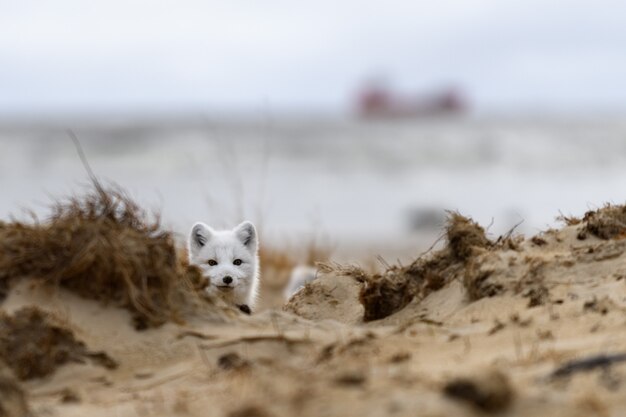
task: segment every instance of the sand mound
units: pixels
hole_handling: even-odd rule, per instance
[[[4,223],[0,227],[0,290],[5,293],[0,322],[0,354],[20,378],[47,375],[22,382],[23,392],[11,377],[0,371],[0,416],[26,416],[25,392],[34,415],[67,416],[258,416],[473,416],[486,413],[515,417],[545,416],[553,417],[626,415],[626,339],[623,335],[626,289],[626,241],[620,232],[600,232],[599,222],[619,227],[621,208],[613,207],[526,240],[507,236],[490,241],[481,225],[451,212],[442,248],[419,256],[415,262],[372,275],[353,267],[321,267],[321,276],[296,294],[282,311],[270,310],[248,316],[200,297],[194,289],[203,286],[193,269],[185,267],[168,234],[146,222],[122,195],[96,189],[89,197],[62,204],[49,221],[40,224]],[[105,368],[101,357],[86,348],[105,352],[120,365],[115,369]],[[268,277],[267,291],[283,292],[276,277]],[[129,312],[149,329],[138,333],[129,319]]]
[[[363,309],[362,319],[366,322],[381,319],[391,315],[405,307],[416,297],[423,298],[432,292],[440,289],[456,277],[476,254],[498,247],[503,247],[501,242],[491,242],[486,236],[483,228],[471,220],[453,212],[449,216],[446,229],[446,244],[444,248],[432,254],[420,257],[409,266],[394,266],[387,269],[384,273],[371,275],[360,269],[329,265],[325,267],[326,274],[338,277],[351,277],[360,284],[351,286],[360,289],[358,298]],[[326,281],[317,285],[309,286],[306,291],[302,291],[288,306],[288,310],[307,318],[314,319],[320,314],[310,311],[305,311],[295,305],[319,306],[324,299],[329,299],[346,309],[348,304],[352,303],[353,298],[346,298],[351,294],[342,294],[341,300],[337,300],[328,294]],[[320,316],[325,318],[330,310],[333,314],[342,313],[331,306],[330,308],[318,308],[325,313]],[[356,308],[352,306],[349,310],[356,312]],[[350,322],[354,322],[352,316],[348,315]]]
[[[407,267],[392,267],[383,274],[365,278],[366,285],[361,293],[360,300],[365,309],[364,321],[368,321],[382,319],[400,310],[408,304],[416,297],[423,298],[432,292],[440,289],[456,278],[466,266],[478,254],[510,245],[514,242],[510,237],[502,238],[496,242],[492,242],[486,237],[484,229],[472,220],[452,211],[448,217],[446,229],[446,244],[443,249],[419,258]]]
[[[352,277],[359,285],[353,284],[352,288],[359,289],[359,301],[363,309],[362,321],[366,322],[380,320],[392,315],[403,309],[415,299],[421,300],[455,280],[463,280],[471,299],[476,300],[485,296],[492,296],[502,291],[501,285],[486,281],[490,272],[481,271],[477,266],[484,264],[479,259],[490,254],[517,250],[522,238],[514,238],[509,235],[501,237],[495,242],[490,241],[486,236],[483,228],[472,220],[452,211],[449,215],[445,231],[446,243],[442,249],[421,256],[408,266],[391,266],[383,273],[370,275],[358,268],[333,265],[325,265],[322,270],[329,276],[338,277]],[[351,323],[360,323],[352,317],[358,311],[350,292],[342,292],[339,300],[331,294],[339,285],[334,281],[324,280],[318,285],[308,286],[306,290],[299,293],[287,306],[287,310],[312,320],[323,318],[333,318]],[[539,303],[545,294],[539,286],[534,297]],[[335,308],[339,304],[341,309]],[[351,314],[344,314],[349,310]]]
[[[52,207],[53,214],[45,223],[26,224],[20,222],[0,223],[0,296],[4,296],[16,280],[31,277],[45,283],[70,289],[84,297],[120,305],[132,311],[137,329],[160,325],[169,320],[178,320],[179,309],[191,303],[192,293],[206,284],[197,269],[184,264],[184,259],[178,256],[171,232],[161,231],[158,220],[149,221],[146,215],[124,192],[117,188],[104,189],[96,182],[94,190],[81,197],[71,198]]]
[[[557,277],[564,275],[571,279],[583,279],[586,274],[595,275],[594,269],[600,266],[597,262],[602,262],[602,268],[612,268],[620,272],[622,263],[621,256],[626,249],[626,241],[614,240],[594,242],[587,245],[573,244],[581,232],[587,228],[587,223],[576,226],[570,226],[560,231],[550,231],[542,235],[540,245],[535,238],[525,242],[521,251],[504,251],[483,253],[475,258],[465,271],[464,280],[471,301],[506,293],[520,295],[528,299],[528,308],[547,304],[553,298],[550,293]],[[564,240],[573,242],[568,245],[564,245]]]
[[[295,314],[306,319],[318,321],[328,319],[350,324],[362,323],[363,313],[363,307],[354,301],[358,299],[361,288],[359,277],[364,274],[356,268],[322,267],[316,279],[308,284],[294,295],[284,307],[284,310]]]

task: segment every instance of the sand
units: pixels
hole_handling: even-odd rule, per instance
[[[575,366],[554,374],[559,367],[574,360],[626,352],[626,240],[621,232],[606,239],[595,236],[584,221],[496,247],[475,246],[459,266],[448,272],[440,288],[418,295],[404,307],[381,319],[364,322],[360,294],[365,282],[340,269],[328,268],[283,308],[272,308],[247,316],[233,309],[206,302],[204,314],[191,314],[181,323],[170,323],[140,331],[135,329],[129,310],[88,299],[61,287],[50,288],[25,278],[12,288],[0,307],[8,315],[30,305],[55,315],[90,351],[105,352],[119,365],[113,370],[88,361],[64,364],[49,376],[14,382],[11,410],[0,415],[24,415],[17,389],[22,390],[33,416],[217,416],[240,417],[287,416],[473,416],[487,413],[503,416],[626,416],[626,365],[622,361],[583,369]],[[273,279],[267,278],[276,292],[281,290]],[[7,402],[3,394],[0,406]]]

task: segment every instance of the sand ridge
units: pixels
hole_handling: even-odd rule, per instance
[[[625,364],[609,355],[626,352],[625,320],[626,298],[626,240],[621,232],[598,236],[584,219],[532,237],[493,241],[474,238],[453,242],[448,229],[448,241],[439,250],[425,255],[416,264],[373,275],[350,267],[324,268],[318,279],[297,293],[283,309],[270,309],[248,316],[215,300],[198,299],[194,309],[157,326],[137,330],[133,320],[134,311],[87,298],[67,287],[44,284],[36,277],[26,277],[12,283],[0,307],[8,316],[33,305],[57,318],[91,351],[105,351],[118,365],[114,370],[89,362],[63,364],[48,376],[12,382],[35,416],[206,416],[248,417],[271,416],[473,416],[488,413],[510,416],[614,416],[626,414]],[[367,317],[365,303],[382,301],[370,297],[410,289],[411,294],[395,298],[400,302],[377,312],[383,317]],[[2,398],[8,416],[20,415],[20,394],[15,394],[12,405]],[[575,361],[605,354],[586,368]],[[374,284],[385,291],[368,291]],[[383,281],[392,276],[391,285]]]

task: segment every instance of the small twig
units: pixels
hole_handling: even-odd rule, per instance
[[[517,228],[523,223],[524,223],[525,219],[522,219],[522,220],[513,226],[508,232],[503,235],[502,235],[497,239],[496,244],[509,239]]]
[[[79,140],[77,136],[72,129],[67,129],[67,133],[73,142],[79,157],[89,177],[100,194],[104,195],[105,194],[104,190],[99,181],[95,175],[88,161],[85,153]]]
[[[281,335],[259,335],[255,336],[247,336],[225,341],[211,344],[204,344],[199,346],[203,349],[208,349],[219,348],[237,344],[242,343],[251,343],[269,341],[283,341],[289,343],[310,343],[310,340],[302,339],[294,339]]]
[[[400,325],[395,329],[393,330],[391,334],[401,334],[403,333],[412,326],[419,323],[422,323],[433,326],[441,327],[445,323],[423,317],[418,317],[418,318],[410,320]]]
[[[550,378],[557,378],[566,377],[578,372],[590,371],[596,368],[607,368],[613,364],[626,361],[626,353],[619,353],[621,354],[597,355],[568,362],[558,368],[551,373]]]
[[[166,376],[157,380],[152,381],[151,383],[139,386],[135,386],[127,388],[127,392],[134,393],[151,389],[171,382],[185,377],[194,372],[192,369],[184,369],[177,372]]]
[[[391,268],[390,264],[380,255],[377,255],[376,258],[380,264],[381,263],[385,268],[389,269]]]
[[[428,249],[419,255],[418,255],[417,259],[419,259],[421,258],[433,250],[433,249],[440,241],[446,237],[446,233],[441,234]]]
[[[204,340],[213,340],[217,338],[217,336],[207,334],[193,330],[187,330],[179,333],[176,338],[179,340],[186,337],[191,337],[198,338]]]

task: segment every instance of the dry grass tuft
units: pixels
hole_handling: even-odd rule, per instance
[[[47,376],[52,373],[57,367],[70,362],[76,362],[81,363],[88,359],[109,369],[117,367],[117,363],[104,353],[100,352],[90,352],[83,343],[75,339],[72,331],[64,327],[52,316],[34,307],[19,309],[13,316],[5,314],[0,314],[0,359],[6,363],[20,380],[24,380]]]
[[[452,211],[448,218],[446,228],[446,246],[442,249],[429,255],[420,257],[410,265],[406,267],[391,267],[383,274],[379,274],[362,278],[365,283],[360,295],[360,300],[365,309],[364,320],[369,321],[383,318],[398,311],[407,305],[416,296],[424,297],[432,292],[441,288],[453,278],[474,256],[479,250],[494,248],[495,244],[486,237],[484,229],[472,220]]]
[[[579,236],[584,237],[586,233],[590,233],[604,240],[626,237],[626,205],[612,206],[614,205],[608,205],[596,211],[590,211],[586,213],[583,219],[584,226]]]
[[[8,291],[12,282],[28,277],[68,289],[86,298],[118,304],[132,311],[137,329],[160,325],[169,320],[176,320],[176,308],[172,299],[179,289],[196,290],[206,285],[197,268],[186,265],[186,260],[178,255],[172,233],[161,230],[158,218],[151,221],[143,210],[119,187],[104,188],[94,180],[94,189],[80,197],[73,197],[55,204],[50,219],[43,223],[27,224],[19,222],[0,223],[0,293]]]
[[[560,215],[556,217],[556,220],[562,222],[567,226],[572,226],[580,224],[582,221],[581,219],[573,216],[567,216],[561,213]]]
[[[472,256],[476,248],[489,248],[494,245],[486,236],[484,228],[469,218],[467,218],[456,212],[450,212],[448,218],[446,228],[446,232],[448,247],[452,256],[456,259],[465,262]]]
[[[353,265],[341,265],[337,263],[331,262],[321,262],[317,264],[318,270],[322,273],[328,274],[329,273],[333,273],[337,275],[341,275],[350,276],[362,283],[367,281],[372,277],[364,271],[361,267]]]
[[[400,269],[389,269],[385,274],[377,274],[368,278],[360,293],[359,299],[364,308],[364,321],[369,321],[381,319],[394,313],[404,307],[414,298],[418,291],[418,281],[410,278]]]

